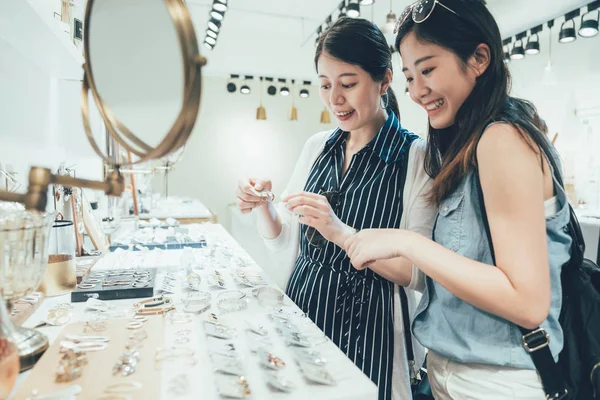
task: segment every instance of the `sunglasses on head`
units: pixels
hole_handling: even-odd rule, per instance
[[[435,8],[436,4],[438,4],[442,7],[451,12],[457,16],[460,16],[457,13],[437,0],[419,0],[406,7],[402,13],[394,29],[394,34],[397,34],[401,26],[405,23],[409,16],[412,16],[413,21],[418,24],[422,23],[428,19],[432,13]]]

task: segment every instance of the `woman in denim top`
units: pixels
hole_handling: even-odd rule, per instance
[[[570,218],[565,193],[554,178],[562,171],[552,171],[547,157],[558,158],[546,137],[539,117],[532,103],[509,96],[511,77],[505,64],[501,36],[495,21],[482,0],[426,0],[409,7],[400,19],[396,47],[400,52],[411,98],[429,114],[429,136],[425,167],[433,180],[428,200],[439,206],[433,240],[405,230],[391,229],[364,230],[347,239],[345,247],[355,268],[379,268],[376,259],[407,258],[420,269],[397,266],[393,272],[394,281],[401,285],[423,289],[423,296],[412,325],[414,336],[429,349],[428,370],[435,399],[545,399],[544,391],[531,359],[521,344],[521,334],[516,324],[531,329],[540,325],[550,334],[550,350],[556,359],[562,348],[563,335],[558,320],[561,304],[560,268],[568,260],[571,240],[564,230]],[[478,169],[496,260],[494,266],[481,212],[476,183]]]

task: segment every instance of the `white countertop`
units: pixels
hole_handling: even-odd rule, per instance
[[[142,219],[152,219],[150,218],[165,219],[170,217],[175,219],[184,218],[204,218],[208,219],[213,216],[210,210],[200,201],[196,199],[176,197],[160,198],[157,203],[149,213],[140,213],[139,217]]]
[[[162,372],[162,393],[156,395],[156,399],[172,399],[174,395],[167,392],[170,379],[177,374],[187,374],[190,378],[190,389],[187,395],[176,397],[182,399],[219,399],[214,382],[214,374],[208,354],[207,343],[203,326],[209,312],[218,313],[220,322],[236,328],[238,334],[233,340],[241,358],[252,393],[251,399],[321,399],[325,400],[342,399],[368,400],[377,398],[377,387],[306,317],[299,317],[315,342],[315,348],[327,361],[326,367],[337,383],[333,387],[308,382],[300,373],[291,348],[285,344],[282,337],[275,332],[274,323],[268,316],[269,310],[259,305],[256,299],[252,297],[250,288],[243,288],[234,282],[231,274],[224,268],[218,268],[233,289],[245,291],[251,299],[246,310],[225,314],[219,313],[215,300],[216,296],[222,289],[208,287],[205,270],[200,271],[203,280],[202,289],[212,293],[212,309],[197,317],[192,323],[173,326],[166,323],[165,346],[173,345],[174,329],[191,329],[197,339],[193,345],[200,358],[194,367],[176,366]],[[264,371],[259,365],[256,356],[250,352],[244,331],[247,326],[247,321],[263,324],[268,331],[271,342],[270,351],[284,360],[287,365],[282,372],[297,385],[296,390],[290,393],[278,392],[269,388],[262,378]],[[140,267],[157,267],[161,277],[168,271],[176,271],[186,250],[163,251],[137,252],[133,255],[121,256],[117,263],[120,268],[130,268],[141,263]],[[219,245],[232,249],[234,254],[247,261],[247,268],[261,272],[260,268],[248,256],[221,225],[203,224],[193,228],[205,230],[208,246]],[[33,326],[42,320],[52,306],[64,302],[69,302],[71,296],[65,295],[59,297],[47,298],[37,311],[26,321],[25,326]],[[72,322],[83,321],[89,319],[89,313],[85,314],[85,303],[74,303]],[[59,335],[63,327],[44,327],[39,329],[48,336],[51,342]],[[116,307],[131,310],[131,305],[140,299],[111,301]],[[94,269],[114,268],[115,260],[107,257],[105,261],[100,260]],[[302,313],[286,295],[284,302],[284,309]],[[22,384],[28,374],[26,371],[19,376],[17,385]],[[176,293],[173,297],[176,303],[182,298]],[[269,277],[263,273],[263,277],[273,286]]]

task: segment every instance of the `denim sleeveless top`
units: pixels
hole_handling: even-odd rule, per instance
[[[427,276],[426,286],[412,325],[414,335],[423,346],[452,360],[463,363],[476,363],[530,369],[535,369],[530,355],[523,348],[521,342],[521,333],[516,325],[498,316],[488,313],[464,302]],[[440,204],[434,232],[435,241],[443,246],[464,256],[490,265],[494,265],[480,211],[476,177],[472,171],[463,180],[457,189]],[[562,266],[570,259],[571,237],[565,232],[570,216],[566,194],[557,181],[553,171],[554,189],[557,197],[558,213],[546,218],[546,230],[549,260],[551,288],[551,308],[548,317],[541,325],[550,336],[549,347],[556,361],[563,346],[563,332],[558,320],[562,304],[561,273]],[[554,159],[558,161],[558,156],[553,154]]]

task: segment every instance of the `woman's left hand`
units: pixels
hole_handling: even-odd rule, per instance
[[[357,231],[342,222],[337,216],[325,196],[316,194],[311,192],[302,192],[296,194],[288,195],[281,200],[286,203],[286,207],[293,213],[300,216],[299,222],[314,228],[319,231],[324,238],[334,243],[343,248],[345,240]]]
[[[401,256],[399,244],[406,240],[405,235],[406,231],[395,229],[367,229],[361,231],[350,237],[344,242],[344,247],[351,262],[354,267],[359,270],[367,268],[375,261],[380,260],[393,258]]]

